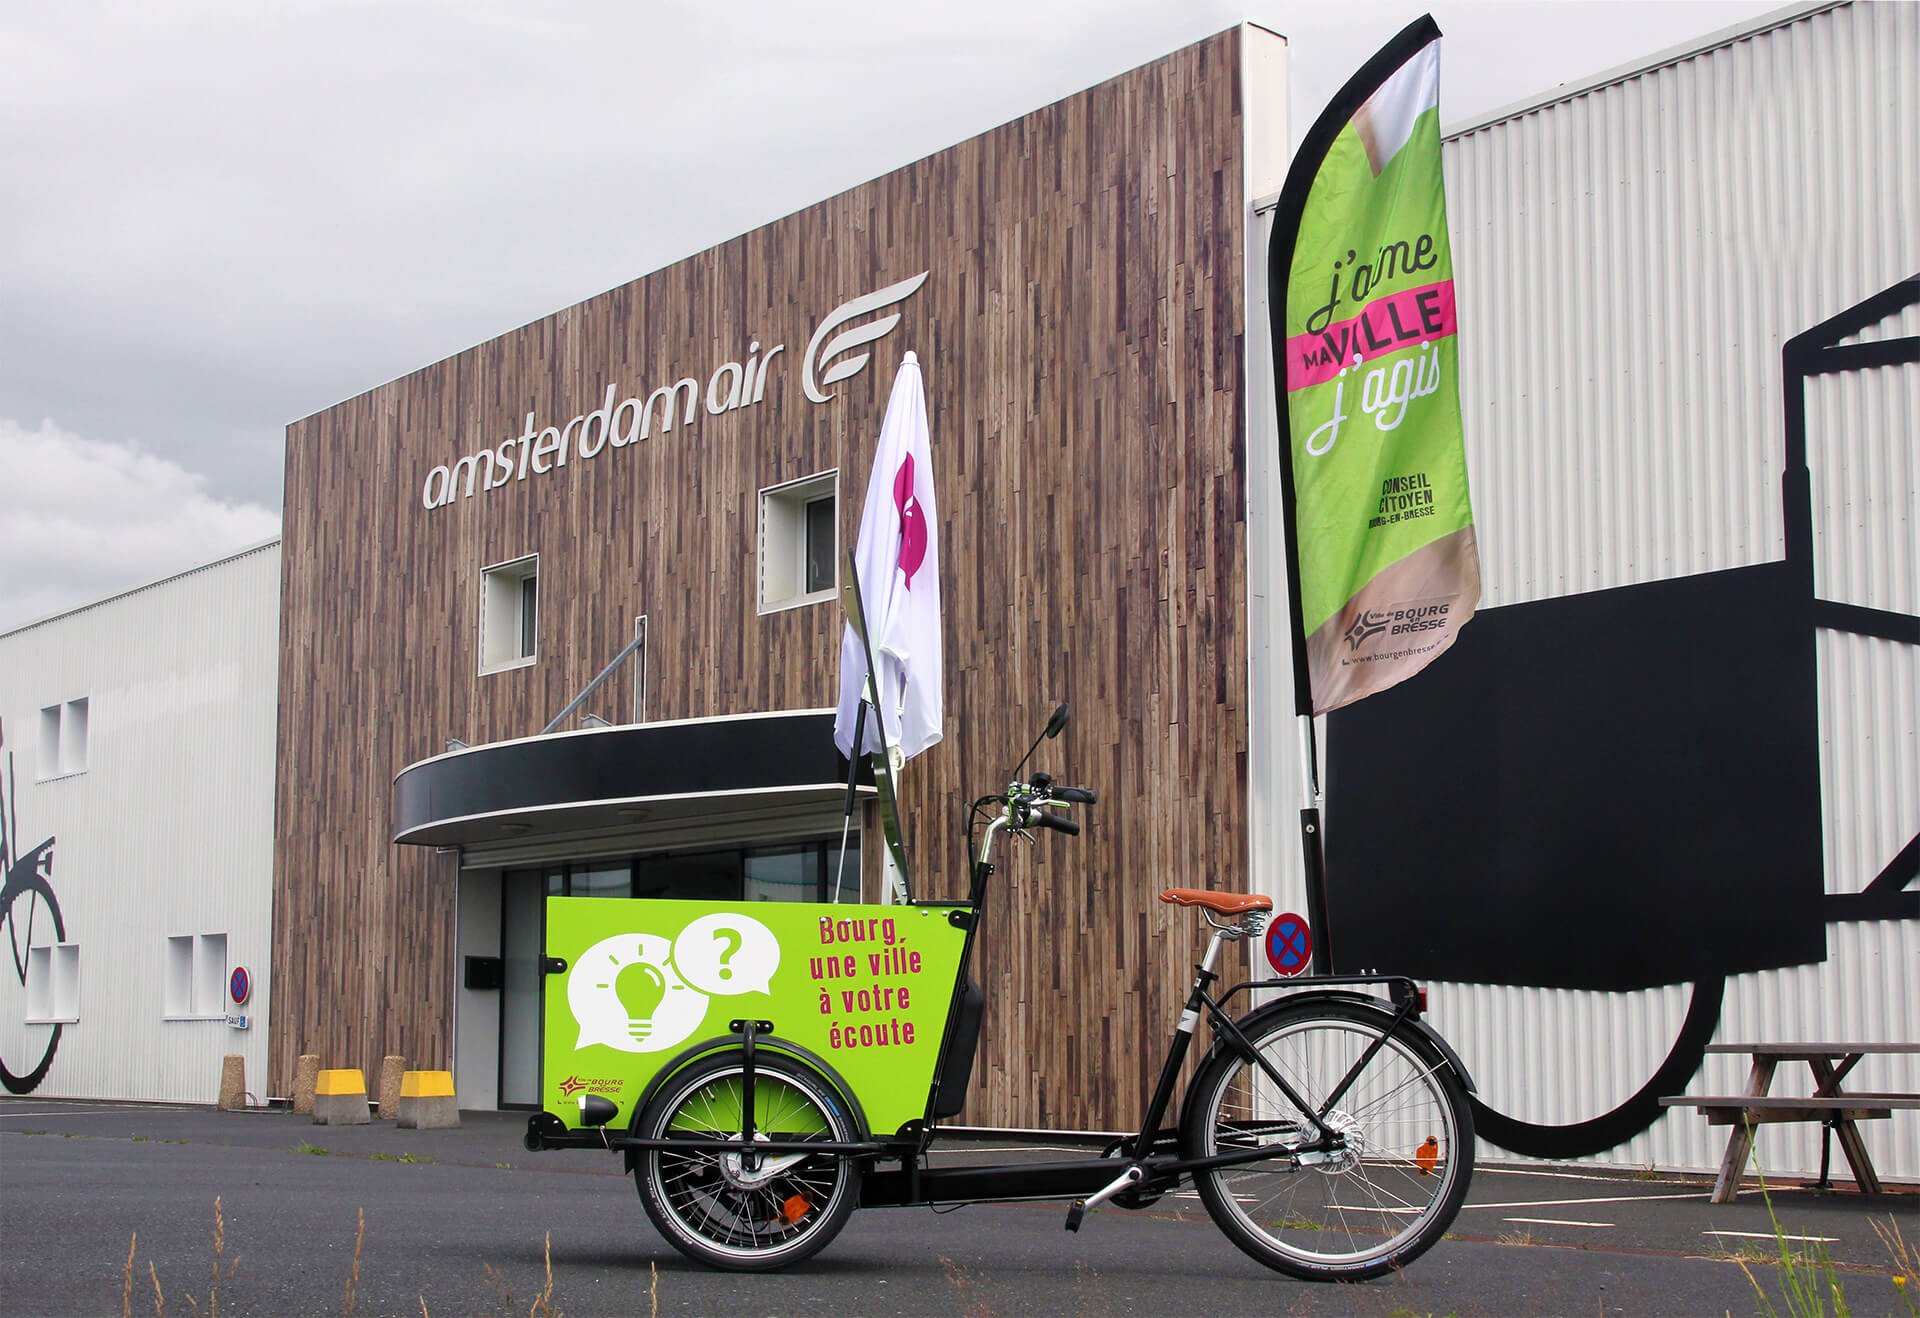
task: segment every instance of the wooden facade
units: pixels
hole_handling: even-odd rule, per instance
[[[273,957],[271,1092],[288,1093],[296,1054],[372,1069],[389,1052],[428,1068],[451,1063],[456,858],[390,844],[393,775],[455,737],[474,744],[536,733],[649,618],[646,713],[662,720],[833,704],[841,612],[833,602],[762,615],[756,610],[758,490],[838,468],[842,537],[851,543],[895,363],[912,348],[925,366],[933,441],[946,628],[947,740],[910,765],[904,806],[918,896],[962,892],[961,804],[1000,782],[1059,698],[1075,702],[1074,726],[1042,756],[1062,778],[1101,790],[1082,838],[1008,847],[991,903],[982,970],[989,1010],[965,1122],[1107,1128],[1136,1118],[1199,942],[1191,917],[1154,900],[1166,885],[1240,886],[1248,855],[1244,216],[1239,34],[1232,30],[291,425],[287,437]],[[748,359],[754,342],[770,359],[762,401],[659,430],[643,441],[429,510],[421,499],[428,470],[522,433],[527,412],[555,426],[599,406],[610,384],[625,397]],[[816,404],[802,390],[802,357],[820,319],[838,304],[927,271],[866,367]],[[479,676],[481,568],[538,552],[542,600],[537,663]]]

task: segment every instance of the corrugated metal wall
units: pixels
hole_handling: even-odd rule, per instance
[[[247,1085],[263,1098],[267,1045],[278,607],[280,550],[277,542],[0,637],[0,707],[15,786],[9,817],[17,816],[16,852],[55,838],[52,888],[80,961],[78,1021],[63,1026],[52,1065],[34,1095],[212,1102],[217,1098],[222,1056],[236,1052],[246,1059]],[[165,1020],[163,1004],[168,935],[225,933],[228,963],[252,972],[251,1027],[242,1032],[221,1019]],[[86,771],[39,782],[37,728],[41,708],[81,698],[89,702]],[[0,1053],[12,1073],[30,1069],[44,1051],[51,1027],[24,1024],[24,989],[14,971],[0,963]],[[33,913],[32,944],[52,943],[51,922],[43,908]],[[27,944],[27,900],[12,907],[20,946]]]
[[[1920,269],[1920,6],[1852,5],[1811,13],[1719,47],[1458,133],[1446,147],[1458,280],[1466,426],[1489,605],[1509,604],[1783,558],[1783,342]],[[1562,1125],[1607,1111],[1642,1084],[1668,1050],[1688,1000],[1686,987],[1627,995],[1436,985],[1435,1023],[1460,1046],[1492,1107],[1515,1117]],[[1806,391],[1820,597],[1909,613],[1920,611],[1919,367],[1905,366],[1817,377]],[[1858,892],[1920,827],[1920,648],[1823,631],[1818,650],[1828,892]],[[1828,924],[1826,963],[1729,981],[1717,1039],[1916,1039],[1920,1021],[1920,921]],[[1717,1165],[1725,1134],[1685,1111],[1600,1160],[1702,1169]],[[1920,1178],[1920,1113],[1866,1127],[1881,1174]],[[1784,1174],[1817,1169],[1819,1140],[1812,1126],[1786,1126],[1762,1138],[1761,1165]],[[1874,1059],[1853,1075],[1855,1089],[1920,1086],[1920,1059]],[[1710,1057],[1692,1092],[1739,1092],[1745,1061]],[[1916,333],[1913,312],[1860,338]],[[1809,1093],[1802,1066],[1775,1087]]]

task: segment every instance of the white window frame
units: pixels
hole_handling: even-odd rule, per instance
[[[517,670],[531,665],[538,661],[538,629],[542,590],[538,553],[532,553],[482,568],[479,649],[481,675]],[[533,642],[531,651],[523,653],[520,646],[526,623],[522,609],[524,581],[534,579],[536,592]]]
[[[84,696],[41,708],[38,723],[38,743],[35,767],[36,781],[44,782],[85,773],[88,767],[88,748],[90,713],[90,698]]]
[[[167,957],[163,1003],[163,1019],[170,1021],[224,1020],[227,1013],[229,965],[227,933],[218,932],[176,935],[167,937]]]
[[[24,1022],[28,1024],[69,1024],[78,1022],[80,993],[79,944],[70,942],[29,947]]]
[[[839,469],[835,468],[759,490],[758,579],[758,613],[763,615],[833,600],[839,595],[840,533]],[[810,592],[804,590],[807,506],[823,497],[831,497],[834,507],[835,544],[832,556],[833,580],[826,588]]]

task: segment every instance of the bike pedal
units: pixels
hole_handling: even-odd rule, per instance
[[[1068,1232],[1077,1233],[1087,1214],[1087,1206],[1085,1200],[1076,1200],[1070,1206],[1064,1226]]]

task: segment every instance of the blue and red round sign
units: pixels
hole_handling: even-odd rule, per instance
[[[237,1005],[244,1005],[250,997],[250,975],[245,967],[235,967],[230,975],[229,990],[231,999]]]
[[[1312,956],[1312,940],[1309,925],[1301,916],[1289,912],[1275,916],[1269,926],[1265,944],[1267,957],[1276,972],[1284,976],[1299,975],[1310,968]]]

